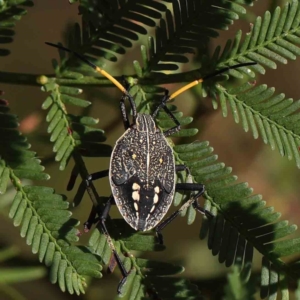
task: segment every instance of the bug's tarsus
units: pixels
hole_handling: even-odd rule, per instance
[[[191,175],[190,169],[185,165],[177,165],[175,167],[175,171],[177,172],[184,171],[188,174],[186,175]]]
[[[123,276],[123,277],[119,283],[117,289],[118,294],[121,294],[122,290],[122,288],[126,282],[129,274],[130,274],[130,272],[125,274],[127,275],[125,276]]]
[[[201,207],[198,202],[197,199],[192,203],[192,204],[195,210],[196,210],[200,213],[204,215],[208,218],[210,218],[210,219],[214,217],[214,215],[209,211]]]

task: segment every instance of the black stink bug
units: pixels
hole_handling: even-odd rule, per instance
[[[152,229],[160,222],[168,210],[172,202],[175,189],[175,164],[172,150],[165,137],[166,133],[162,133],[156,126],[152,116],[144,114],[137,114],[135,124],[129,127],[125,132],[117,141],[111,156],[109,172],[109,179],[112,190],[112,195],[121,214],[128,224],[136,230],[145,231]]]
[[[175,165],[174,155],[166,137],[180,130],[180,123],[166,105],[167,102],[186,90],[210,78],[232,69],[256,64],[255,62],[245,63],[224,68],[188,84],[169,96],[167,91],[152,115],[138,113],[134,101],[127,88],[123,87],[118,81],[109,74],[89,61],[83,56],[59,45],[47,43],[49,45],[73,53],[116,85],[123,93],[120,102],[120,106],[125,129],[125,133],[118,139],[111,155],[109,170],[93,173],[86,179],[86,186],[89,187],[91,181],[108,176],[112,192],[110,199],[106,204],[104,210],[99,214],[99,218],[95,218],[97,212],[94,206],[89,218],[85,225],[88,230],[95,221],[100,221],[101,229],[106,236],[123,276],[118,288],[119,293],[129,274],[123,265],[115,249],[106,227],[105,222],[112,204],[116,204],[121,214],[127,223],[136,230],[147,231],[155,228],[160,244],[164,242],[160,231],[168,224],[183,210],[191,205],[200,213],[212,216],[209,212],[200,207],[197,200],[206,190],[203,184],[193,183],[189,169],[184,165]],[[192,197],[168,218],[161,222],[172,202],[176,190],[195,192]],[[163,132],[155,124],[156,117],[161,109],[173,120],[175,126]],[[189,179],[184,183],[175,183],[175,176],[178,171],[186,171]],[[131,125],[125,107],[125,100],[129,101],[132,112],[132,123]]]

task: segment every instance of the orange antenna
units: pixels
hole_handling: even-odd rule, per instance
[[[68,52],[72,53],[77,57],[86,63],[109,80],[117,87],[121,90],[121,92],[127,95],[128,94],[126,88],[121,85],[117,80],[104,70],[101,68],[97,66],[88,60],[87,58],[80,54],[67,48],[60,45],[54,44],[49,42],[45,42],[47,45],[52,46],[56,48],[61,49]]]
[[[246,63],[243,63],[231,66],[226,67],[222,69],[216,71],[190,83],[184,86],[175,92],[170,95],[169,100],[170,100],[176,97],[187,90],[197,85],[210,78],[214,77],[227,71],[232,69],[236,69],[240,67],[255,65],[258,64],[255,62],[250,62]]]

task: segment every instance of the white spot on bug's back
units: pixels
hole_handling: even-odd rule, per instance
[[[134,206],[135,210],[138,211],[138,205],[135,201]]]
[[[140,185],[136,183],[133,183],[132,188],[134,190],[140,190]]]
[[[155,193],[158,194],[160,190],[160,189],[157,185],[154,189]]]
[[[140,195],[138,191],[134,191],[132,194],[132,199],[136,201],[139,201],[140,199]]]
[[[154,197],[153,201],[155,205],[157,203],[159,199],[157,194],[155,194]]]

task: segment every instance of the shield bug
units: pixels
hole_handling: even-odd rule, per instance
[[[93,173],[86,180],[87,188],[91,181],[108,176],[111,188],[112,194],[103,211],[96,217],[97,212],[94,206],[86,225],[88,230],[96,220],[100,222],[102,231],[106,236],[123,276],[118,288],[119,293],[129,273],[125,269],[115,249],[105,224],[111,205],[116,204],[121,214],[127,223],[136,230],[147,231],[155,228],[160,244],[164,242],[160,231],[167,225],[182,211],[191,205],[200,213],[211,216],[209,212],[199,206],[197,200],[205,191],[204,185],[192,182],[190,171],[185,165],[176,165],[172,149],[166,138],[176,132],[180,131],[180,123],[166,105],[166,103],[188,89],[208,79],[232,69],[257,64],[254,62],[244,63],[224,68],[188,84],[171,95],[166,91],[159,104],[151,115],[138,113],[133,97],[129,94],[129,87],[125,87],[104,70],[92,63],[83,56],[63,46],[47,43],[47,44],[72,53],[103,75],[118,87],[122,92],[120,103],[122,117],[125,129],[125,133],[118,139],[111,154],[109,170]],[[195,192],[193,196],[168,218],[162,221],[168,210],[173,200],[174,194],[177,190]],[[174,121],[174,127],[162,132],[156,125],[155,120],[160,110],[164,110],[167,115]],[[175,176],[178,171],[187,171],[187,183],[176,183]],[[131,125],[125,107],[125,100],[129,101],[132,113],[132,122]]]

